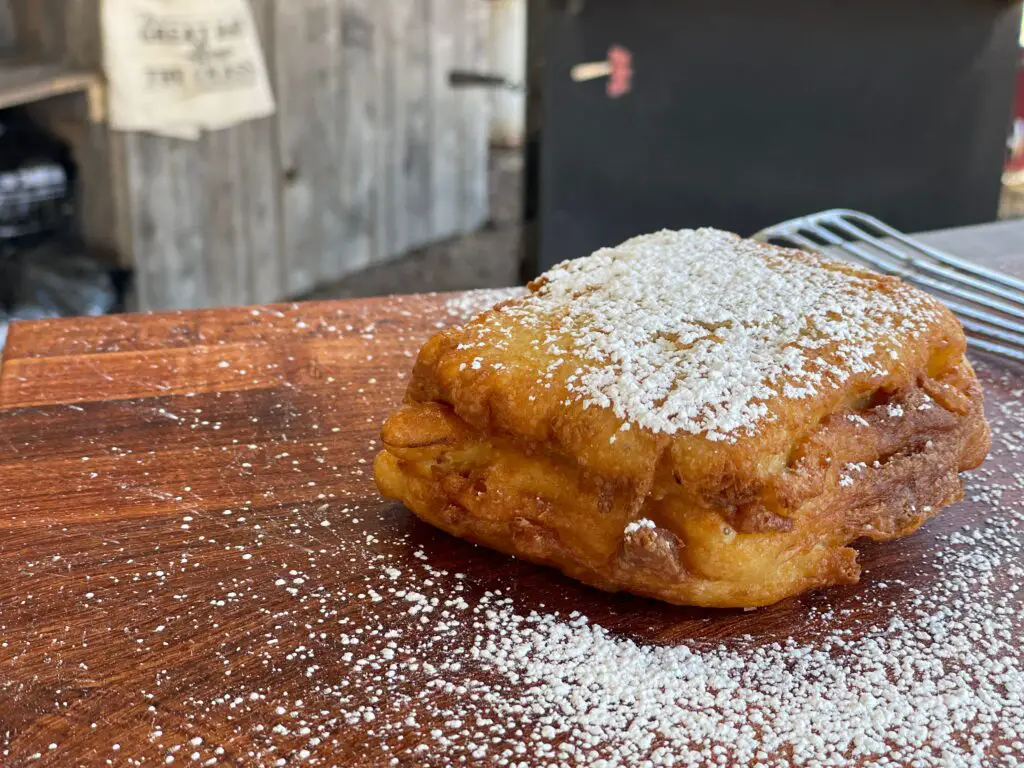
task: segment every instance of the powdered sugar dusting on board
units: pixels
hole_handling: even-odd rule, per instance
[[[776,397],[801,398],[840,384],[857,372],[884,375],[892,357],[878,354],[883,343],[896,347],[928,330],[939,317],[936,301],[906,285],[886,292],[878,289],[877,279],[823,267],[816,257],[745,240],[724,231],[705,230],[659,231],[557,266],[543,277],[535,293],[503,309],[500,315],[538,329],[552,323],[558,330],[543,342],[546,351],[557,359],[568,349],[584,363],[565,374],[571,401],[612,409],[618,418],[661,433],[705,433],[709,439],[735,439],[736,434],[751,433],[768,414],[765,402]],[[477,330],[477,347],[502,347],[502,328],[484,318]]]
[[[313,606],[330,623],[340,604],[360,600],[365,606],[360,628],[337,627],[350,667],[341,679],[314,674],[316,706],[279,705],[261,733],[270,755],[277,744],[295,744],[295,734],[312,729],[313,754],[341,728],[366,729],[368,755],[379,754],[382,765],[614,766],[627,765],[666,766],[746,765],[775,766],[919,765],[958,768],[1024,764],[1024,666],[1019,649],[1024,591],[1020,470],[1024,456],[1023,411],[1019,402],[997,404],[990,415],[1003,470],[981,469],[970,478],[967,493],[978,506],[972,521],[939,538],[940,547],[921,563],[927,576],[914,585],[896,580],[863,584],[855,601],[801,609],[801,639],[739,636],[724,645],[710,631],[707,639],[663,644],[624,636],[575,612],[561,613],[497,589],[481,592],[478,579],[443,570],[420,549],[412,567],[370,547],[350,550],[367,572],[366,586],[361,594],[327,593],[314,582],[285,586],[301,605]],[[229,702],[248,701],[241,690],[216,707],[225,712]],[[378,691],[368,704],[361,691]],[[650,525],[643,519],[633,524],[635,531]],[[872,621],[856,621],[865,610]]]
[[[967,479],[966,502],[914,537],[887,545],[903,563],[869,555],[863,583],[766,609],[764,623],[731,613],[696,612],[601,595],[547,573],[555,587],[538,598],[530,567],[443,537],[376,496],[366,463],[378,450],[376,424],[352,419],[347,406],[379,395],[381,404],[398,400],[405,384],[380,372],[330,383],[309,408],[286,393],[185,395],[153,405],[147,425],[165,443],[204,452],[192,478],[162,472],[164,456],[137,446],[74,445],[60,483],[72,495],[116,483],[124,503],[136,506],[151,495],[161,515],[130,521],[113,537],[97,537],[93,520],[74,529],[55,524],[47,548],[18,551],[19,532],[11,526],[10,577],[24,588],[4,605],[0,652],[6,673],[0,686],[11,711],[23,703],[44,714],[39,727],[0,728],[0,765],[76,765],[85,760],[121,765],[599,766],[1024,766],[1024,566],[1024,395],[1020,370],[979,361],[975,365],[990,394],[985,407],[993,430],[993,459]],[[370,319],[341,329],[367,338],[361,354],[380,358]],[[244,490],[228,508],[201,504],[227,485]],[[80,751],[84,733],[101,733],[107,751]],[[112,675],[117,656],[132,658],[136,677]],[[33,607],[47,591],[59,596],[48,614]],[[651,619],[651,630],[622,619],[623,609]],[[6,498],[5,523],[27,513]],[[235,417],[246,429],[217,440]],[[71,414],[92,418],[87,404],[65,406]],[[406,350],[410,359],[425,337],[409,336]],[[573,611],[585,591],[590,618]],[[132,616],[113,610],[128,601],[139,608]],[[50,676],[33,691],[25,683],[37,674]],[[89,620],[68,625],[77,610]],[[253,398],[266,401],[257,418]],[[420,311],[396,301],[397,311]]]
[[[445,570],[420,548],[411,562],[354,537],[337,560],[366,574],[359,592],[327,590],[310,567],[294,570],[274,585],[294,597],[294,613],[274,620],[304,623],[312,632],[299,647],[260,650],[265,664],[306,666],[308,683],[300,692],[233,688],[228,681],[217,698],[196,703],[204,719],[238,718],[259,746],[254,764],[274,766],[282,753],[292,761],[316,763],[341,732],[364,731],[368,764],[434,766],[460,765],[535,766],[795,766],[914,765],[959,768],[1024,765],[1024,664],[1019,651],[1024,583],[1020,470],[1024,456],[1021,403],[1000,403],[992,409],[995,448],[1007,470],[980,469],[966,488],[978,514],[938,540],[940,547],[924,558],[918,583],[869,579],[852,602],[800,608],[800,639],[738,636],[723,644],[709,626],[708,638],[665,643],[624,636],[575,612],[560,612],[493,587],[482,589],[479,578]],[[342,653],[344,674],[327,674],[318,667]],[[352,603],[362,605],[358,625],[338,619]],[[631,525],[634,532],[653,524],[641,519]]]

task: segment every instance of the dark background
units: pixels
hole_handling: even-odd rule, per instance
[[[639,233],[664,228],[714,226],[747,235],[782,220],[833,206],[865,210],[909,232],[991,221],[996,217],[1014,94],[1021,4],[983,0],[775,0],[685,0],[590,0],[571,2],[532,0],[529,135],[526,158],[527,214],[539,220],[539,237],[527,254],[526,275]],[[617,100],[607,96],[605,79],[576,84],[568,76],[573,64],[604,59],[611,44],[623,45],[633,53],[633,90]]]

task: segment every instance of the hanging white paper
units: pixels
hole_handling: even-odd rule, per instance
[[[109,117],[112,128],[127,131],[141,131],[187,139],[197,139],[202,130],[217,130],[274,113],[275,106],[257,30],[248,0],[102,0],[105,75],[108,81]]]

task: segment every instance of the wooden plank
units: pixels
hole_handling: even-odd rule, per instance
[[[344,213],[343,241],[339,244],[344,272],[353,272],[375,261],[378,256],[376,217],[378,213],[378,179],[375,160],[380,129],[379,74],[375,61],[376,51],[382,44],[374,12],[375,0],[344,0],[341,17],[343,101],[340,113],[342,153],[341,197]]]
[[[32,103],[41,100],[74,93],[82,93],[98,87],[102,81],[96,73],[85,71],[78,71],[60,64],[30,64],[14,61],[0,61],[0,109]]]
[[[92,253],[102,255],[125,266],[130,265],[132,249],[128,216],[127,184],[121,160],[123,150],[122,139],[102,124],[90,119],[87,95],[75,99],[65,98],[41,102],[33,106],[33,117],[70,144],[78,167],[77,203],[82,237]],[[99,73],[101,66],[101,32],[99,26],[99,0],[12,0],[9,4],[16,29],[19,54],[37,59],[49,58],[74,71]],[[102,81],[98,74],[93,74],[93,84]]]
[[[132,247],[128,215],[127,181],[122,160],[123,138],[103,123],[84,119],[80,111],[77,121],[81,127],[81,139],[74,147],[75,159],[79,167],[78,191],[79,221],[84,242],[95,253],[102,253],[123,266],[131,265]],[[65,26],[64,57],[68,64],[98,72],[102,70],[102,31],[100,27],[100,0],[66,0],[62,7]]]
[[[403,35],[406,17],[414,0],[400,0],[396,2],[377,3],[375,8],[381,43],[375,57],[380,74],[381,131],[378,138],[377,169],[379,188],[378,220],[377,225],[380,256],[387,258],[403,253],[408,245],[403,208],[405,197],[405,177],[401,162],[403,152],[406,121],[404,87],[401,76]]]
[[[279,251],[276,170],[273,148],[275,132],[272,118],[206,136],[198,145],[153,137],[141,138],[68,119],[66,109],[43,123],[61,128],[61,136],[72,143],[80,171],[80,201],[83,236],[92,250],[115,254],[123,262],[139,256],[136,304],[143,309],[234,303],[281,298],[283,291],[276,258]],[[43,5],[17,0],[26,49],[37,55],[51,55],[94,70],[100,66],[99,0],[47,0]],[[144,167],[164,167],[159,201],[150,197],[146,180],[133,177],[130,191],[126,175]],[[257,22],[266,33],[270,0],[258,0],[254,7]],[[135,254],[132,236],[155,227],[161,232],[161,241],[143,240]]]
[[[488,135],[489,125],[488,94],[485,89],[461,89],[458,97],[462,103],[461,114],[463,120],[462,147],[463,154],[461,211],[462,215],[462,231],[467,232],[477,229],[486,221],[489,211],[488,184]],[[487,71],[488,4],[471,0],[460,0],[464,8],[464,25],[462,35],[461,63],[468,71]]]
[[[446,87],[447,70],[467,47],[483,53],[483,28],[478,24],[476,44],[453,31],[463,12],[475,11],[463,0],[403,0],[395,4],[356,0],[301,0],[291,3],[257,0],[254,6],[280,107],[279,116],[239,126],[190,148],[165,140],[109,133],[105,127],[71,126],[66,134],[73,143],[83,171],[82,209],[87,241],[103,251],[157,260],[139,267],[138,307],[146,309],[267,300],[302,294],[316,285],[467,227],[464,201],[475,194],[466,173],[480,173],[476,183],[486,189],[486,169],[465,144],[482,142],[483,117],[474,133],[461,111],[454,119],[449,111],[459,104]],[[99,61],[98,0],[14,0],[26,50],[96,67]],[[168,172],[150,191],[147,180],[136,176],[144,167]]]
[[[161,139],[148,135],[124,133],[125,167],[131,208],[129,212],[129,221],[132,233],[135,274],[135,288],[140,308],[145,309],[173,306],[173,297],[178,290],[167,270],[164,250],[172,247],[167,233],[168,217],[173,215],[173,182],[169,159],[161,149]],[[150,201],[157,201],[155,208]]]
[[[404,102],[404,130],[401,142],[399,163],[404,181],[404,197],[398,200],[399,210],[404,219],[405,248],[418,247],[437,238],[432,226],[432,205],[431,100],[432,69],[431,64],[431,12],[437,0],[412,0],[406,4],[400,4],[401,42],[396,49],[399,59],[397,82],[401,84],[400,96]]]
[[[171,208],[174,213],[170,232],[171,246],[163,251],[167,259],[168,277],[172,285],[180,286],[173,302],[159,306],[171,308],[191,308],[209,306],[212,302],[207,292],[207,277],[204,266],[206,246],[204,221],[209,199],[204,193],[207,189],[207,175],[200,143],[155,137],[157,144],[168,154],[173,182]],[[157,201],[145,200],[147,205]],[[136,199],[144,199],[137,192]]]
[[[340,11],[338,0],[301,0],[276,3],[274,67],[276,71],[282,191],[283,231],[286,259],[286,287],[291,296],[307,292],[320,282],[340,276],[338,245],[343,241],[344,211],[338,192],[341,154],[338,125],[338,84],[341,64],[338,15]]]
[[[922,241],[938,248],[943,249],[954,255],[961,255],[978,260],[993,268],[1019,274],[1024,263],[1024,219],[1017,219],[974,226],[935,231],[918,235]]]
[[[444,238],[462,230],[461,207],[461,179],[460,168],[462,151],[459,120],[459,100],[449,82],[449,73],[457,68],[459,56],[459,34],[463,20],[459,0],[433,0],[432,5],[430,59],[430,88],[431,142],[432,154],[431,161],[432,235],[436,238]]]
[[[285,257],[282,224],[282,205],[280,179],[280,149],[277,122],[279,118],[275,115],[259,120],[246,122],[235,129],[240,151],[239,156],[246,255],[250,263],[248,301],[262,303],[286,298]],[[250,0],[253,13],[267,63],[275,61],[274,0]],[[268,74],[276,98],[279,92],[275,68],[268,65]]]
[[[79,66],[86,67],[97,72],[102,71],[102,36],[100,6],[103,0],[48,0],[51,4],[51,12],[60,15],[63,23],[62,55],[66,60]]]
[[[202,186],[206,180],[202,161],[201,146],[197,143],[145,134],[125,134],[127,171],[132,206],[130,216],[135,254],[137,288],[140,306],[146,308],[187,308],[206,306],[203,223],[206,200]]]
[[[286,295],[280,236],[280,188],[277,182],[278,156],[276,119],[270,117],[245,122],[227,129],[204,133],[202,140],[206,179],[201,192],[209,201],[205,208],[205,242],[206,292],[209,303],[215,306],[236,305],[277,300]],[[273,56],[273,0],[255,0],[252,8],[265,56],[271,61]]]
[[[914,238],[925,244],[932,246],[955,257],[966,257],[983,263],[992,268],[1010,274],[1019,273],[1024,262],[1024,219],[1017,219],[913,234]],[[838,247],[829,246],[821,249],[833,257],[863,266],[853,255]]]
[[[18,52],[38,60],[60,61],[65,57],[67,42],[65,20],[61,0],[7,0],[16,31],[16,47]]]
[[[213,306],[237,305],[278,300],[286,296],[279,226],[281,217],[277,168],[278,155],[276,121],[269,117],[245,122],[227,129],[203,132],[200,151],[204,173],[195,186],[195,197],[206,201],[199,209],[203,222],[204,290],[207,303]],[[271,60],[273,50],[273,6],[271,0],[259,0],[251,5],[266,57]]]
[[[18,391],[31,408],[0,401],[0,523],[6,576],[0,583],[0,681],[5,687],[0,746],[5,765],[173,764],[264,765],[303,763],[352,767],[472,765],[503,760],[519,765],[596,764],[598,755],[620,754],[616,761],[663,763],[676,752],[654,752],[670,734],[694,735],[695,762],[725,764],[740,741],[765,747],[762,764],[812,763],[836,717],[883,737],[857,739],[851,750],[877,749],[892,764],[913,764],[887,740],[893,710],[926,701],[957,727],[952,738],[936,724],[911,734],[944,763],[1004,765],[1024,757],[1012,718],[1019,716],[1021,593],[1020,517],[1019,372],[987,360],[980,364],[990,416],[1001,429],[988,464],[972,476],[969,497],[906,540],[861,546],[862,582],[747,613],[681,609],[583,587],[552,572],[446,536],[415,521],[400,505],[381,500],[369,476],[381,418],[401,400],[412,355],[440,323],[452,322],[443,296],[265,308],[67,320],[14,326],[0,391]],[[659,734],[659,717],[631,718],[641,696],[679,716]],[[868,765],[875,755],[857,752],[834,764]],[[236,371],[250,356],[260,364],[249,376]],[[32,355],[37,339],[54,358]],[[338,317],[354,326],[339,339]]]

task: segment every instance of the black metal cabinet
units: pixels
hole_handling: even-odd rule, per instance
[[[644,231],[708,225],[749,234],[776,221],[830,207],[857,207],[908,231],[978,223],[995,218],[1011,114],[1020,25],[1020,3],[979,0],[531,0],[526,211],[540,228],[527,249],[527,275]],[[629,93],[612,98],[603,78],[578,83],[569,76],[573,65],[603,59],[613,44],[631,51],[634,75]]]

